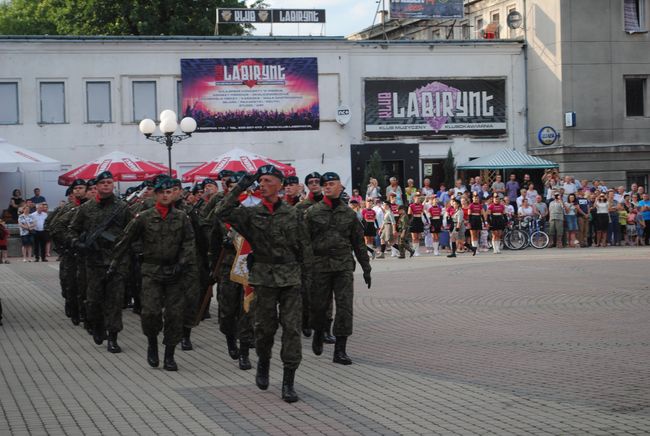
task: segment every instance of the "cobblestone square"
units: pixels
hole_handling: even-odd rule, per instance
[[[225,341],[218,331],[216,316],[202,323],[193,333],[194,351],[177,353],[178,373],[149,368],[145,360],[146,339],[140,331],[139,318],[129,310],[124,311],[125,329],[119,337],[124,352],[113,356],[65,317],[58,282],[58,264],[15,263],[0,266],[0,294],[5,314],[0,332],[0,434],[66,435],[87,434],[253,434],[257,435],[312,434],[508,434],[595,435],[646,434],[650,433],[650,310],[649,249],[616,247],[607,249],[543,250],[472,256],[374,260],[373,288],[367,291],[359,274],[355,277],[355,333],[349,340],[348,351],[354,362],[349,368],[331,363],[331,344],[320,357],[312,355],[309,339],[303,339],[303,361],[297,373],[296,388],[302,401],[289,405],[280,399],[281,369],[277,344],[272,362],[270,390],[263,392],[254,387],[254,371],[241,371],[227,355]]]

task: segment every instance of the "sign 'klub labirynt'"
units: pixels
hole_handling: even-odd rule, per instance
[[[181,66],[183,93],[183,116],[192,116],[197,122],[197,131],[252,131],[275,130],[319,130],[318,58],[237,58],[235,59],[181,59]]]

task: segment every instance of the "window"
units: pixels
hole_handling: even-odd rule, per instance
[[[628,117],[643,116],[645,115],[645,99],[646,79],[639,77],[625,77],[625,84],[626,108],[626,114]]]
[[[183,118],[185,115],[184,116],[183,99],[183,94],[182,81],[178,80],[176,83],[177,106],[177,113],[179,117],[179,118]]]
[[[86,82],[87,112],[87,122],[92,123],[109,123],[112,121],[111,112],[111,95],[110,82]]]
[[[0,124],[18,124],[19,120],[18,91],[18,82],[6,82],[4,83],[0,83]]]
[[[646,32],[645,3],[646,0],[624,0],[624,25],[625,31],[629,33]]]
[[[648,179],[649,173],[641,173],[627,172],[626,175],[627,186],[627,190],[630,190],[632,184],[636,183],[639,187],[643,187],[647,192],[648,186]]]
[[[41,113],[40,122],[46,124],[65,123],[65,86],[63,82],[40,82],[40,111]]]
[[[478,39],[482,39],[483,37],[483,24],[484,22],[482,18],[477,18],[476,20],[476,24],[475,29],[476,33],[475,38]]]
[[[157,119],[157,106],[156,85],[156,81],[132,81],[133,101],[133,121],[138,122],[145,118]]]
[[[461,25],[461,38],[466,40],[471,38],[470,33],[470,27],[468,22],[463,22]]]

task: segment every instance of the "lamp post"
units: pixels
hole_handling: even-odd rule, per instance
[[[178,127],[177,117],[175,112],[171,110],[165,110],[160,113],[160,118],[159,129],[163,135],[153,135],[156,129],[156,122],[150,119],[144,119],[140,122],[139,127],[140,132],[148,139],[166,145],[168,152],[168,157],[169,175],[172,176],[172,167],[171,150],[173,145],[185,139],[189,138],[196,129],[197,125],[196,121],[190,117],[183,118],[180,123],[180,128],[183,134],[174,134]]]

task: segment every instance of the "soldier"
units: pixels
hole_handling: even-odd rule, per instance
[[[317,172],[312,172],[306,176],[304,180],[308,190],[307,198],[300,202],[296,206],[300,211],[304,212],[308,209],[322,200],[323,196],[320,184],[320,179],[321,175]],[[303,307],[302,328],[303,335],[308,338],[311,337],[312,332],[309,321],[310,309],[310,291],[304,285],[301,289]],[[335,339],[331,334],[331,328],[333,321],[333,305],[331,300],[328,307],[327,318],[328,323],[324,339],[324,343],[329,344],[335,344]]]
[[[405,205],[399,205],[398,208],[398,216],[397,223],[398,239],[397,243],[399,254],[398,258],[403,259],[405,258],[405,251],[409,251],[411,257],[415,254],[415,250],[410,246],[408,236],[408,231],[410,226],[409,217],[406,212],[407,210]]]
[[[86,191],[86,182],[82,179],[75,179],[70,187],[73,195],[73,201],[60,208],[56,216],[49,224],[49,232],[51,237],[54,242],[61,257],[61,261],[59,267],[62,290],[65,292],[66,306],[66,313],[68,313],[74,325],[79,325],[82,318],[85,319],[85,312],[84,303],[80,296],[78,289],[76,275],[78,261],[73,249],[68,242],[70,242],[66,237],[71,219],[76,213],[76,209],[86,201],[85,195]]]
[[[83,303],[80,307],[84,314],[88,314],[87,287],[86,260],[83,255],[84,254],[79,252],[72,243],[72,237],[68,227],[65,237],[69,239],[68,245],[72,246],[72,251],[76,258],[77,270],[76,268],[77,287],[79,299]],[[89,179],[86,183],[86,190],[85,199],[86,201],[95,199],[97,194],[96,183],[96,179]],[[89,320],[87,316],[85,316],[84,327],[88,334],[93,335],[94,331],[91,320]],[[79,209],[78,207],[74,215],[78,213]],[[75,218],[72,215],[70,223]]]
[[[132,217],[126,204],[115,196],[113,192],[114,184],[112,175],[108,170],[96,176],[97,196],[80,207],[70,226],[70,234],[73,244],[80,252],[85,254],[87,287],[87,317],[92,322],[95,344],[101,345],[108,335],[107,350],[112,353],[122,352],[117,341],[118,332],[122,330],[122,310],[124,287],[123,279],[124,265],[122,264],[116,273],[108,277],[106,272],[111,260],[110,255],[116,240],[122,236],[124,229]]]
[[[346,352],[347,338],[352,334],[353,312],[353,274],[355,262],[352,256],[353,251],[363,270],[363,277],[369,289],[371,284],[371,269],[363,235],[363,229],[355,213],[340,198],[343,188],[338,175],[331,171],[320,176],[324,194],[323,200],[306,211],[305,218],[314,254],[311,295],[311,321],[314,332],[312,348],[316,355],[321,355],[323,351],[324,333],[327,326],[326,312],[333,293],[336,303],[336,312],[333,330],[336,340],[333,362],[348,365],[352,363]]]
[[[266,165],[259,168],[255,176],[245,175],[217,207],[215,215],[235,228],[251,245],[253,252],[249,275],[249,283],[255,287],[256,296],[254,329],[258,361],[256,377],[256,385],[263,390],[268,389],[271,352],[279,320],[283,328],[281,356],[284,366],[282,389],[282,397],[287,403],[299,400],[294,388],[295,372],[301,362],[301,299],[299,290],[302,282],[302,274],[307,272],[311,262],[310,248],[302,217],[298,210],[287,206],[278,195],[282,187],[283,175],[274,165]],[[239,207],[239,195],[258,179],[263,202],[253,207]]]
[[[284,181],[284,189],[285,193],[284,200],[288,205],[293,206],[297,205],[300,201],[300,183],[298,177],[294,176],[288,176]]]
[[[209,243],[210,234],[212,227],[208,215],[212,207],[219,199],[219,192],[217,182],[210,178],[206,178],[202,183],[204,192],[202,197],[203,202],[196,207],[197,215],[194,222],[196,235],[197,264],[200,300],[203,300],[208,294],[212,294],[215,282],[210,275],[209,258],[210,260]],[[203,319],[211,319],[210,308],[210,299],[203,315]]]
[[[180,342],[183,332],[183,323],[186,306],[186,284],[182,281],[183,271],[195,262],[194,243],[194,235],[189,218],[185,212],[172,206],[175,195],[173,190],[174,182],[170,179],[159,180],[155,188],[156,203],[153,207],[140,213],[129,223],[113,252],[109,272],[110,277],[118,271],[120,261],[135,240],[142,241],[143,256],[142,271],[143,278],[141,323],[143,332],[148,339],[147,362],[152,367],[158,367],[159,363],[157,336],[162,329],[165,348],[163,368],[169,371],[177,371],[178,367],[174,359],[175,346]]]

